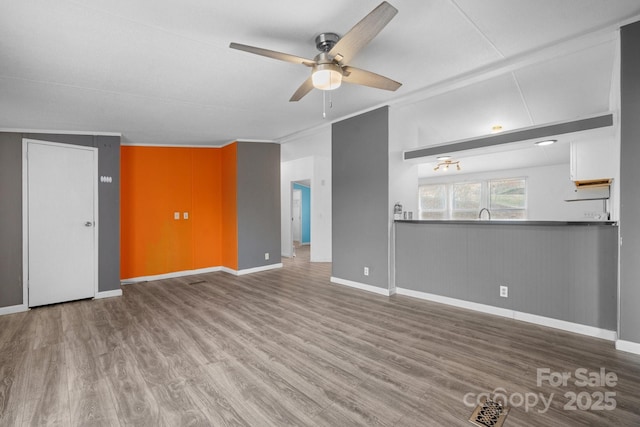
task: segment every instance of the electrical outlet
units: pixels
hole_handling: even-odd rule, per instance
[[[189,219],[189,215],[188,212],[183,212],[183,218],[184,220],[188,220]]]
[[[269,254],[267,251],[264,256],[265,256],[265,260],[269,260],[270,255]]]
[[[500,286],[500,291],[499,293],[500,297],[508,298],[508,287],[506,286]]]
[[[364,267],[364,274],[365,276],[369,276],[369,269],[368,267]]]
[[[174,212],[174,220],[179,220],[180,218],[180,213],[178,212]]]

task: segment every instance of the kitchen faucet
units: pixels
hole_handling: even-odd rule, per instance
[[[479,211],[478,218],[478,219],[482,219],[482,214],[485,210],[488,214],[488,219],[491,220],[491,213],[489,209],[487,208],[483,208]]]

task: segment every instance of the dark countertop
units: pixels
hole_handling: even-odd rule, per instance
[[[424,224],[444,224],[467,225],[504,225],[537,226],[616,226],[619,224],[615,221],[562,221],[510,220],[394,220],[395,223]]]

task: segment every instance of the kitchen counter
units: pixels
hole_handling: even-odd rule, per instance
[[[468,221],[424,220],[396,220],[394,226],[395,252],[395,284],[398,293],[452,299],[514,313],[521,313],[590,327],[598,331],[615,331],[617,324],[617,280],[618,226],[613,221],[575,221],[472,220]],[[499,295],[500,286],[508,286],[508,298]]]
[[[446,224],[469,225],[513,225],[536,226],[614,226],[619,225],[614,221],[555,221],[525,220],[395,220],[394,223],[427,224]]]

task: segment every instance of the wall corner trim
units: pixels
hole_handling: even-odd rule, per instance
[[[95,296],[94,299],[99,299],[122,296],[122,294],[123,294],[121,289],[118,289],[114,290],[98,292]]]
[[[566,321],[508,309],[482,304],[457,299],[398,287],[396,290],[397,294],[449,305],[461,308],[518,320],[534,324],[553,328],[587,336],[599,338],[611,341],[616,341],[617,337],[617,332],[590,326]],[[638,349],[640,355],[640,344],[636,344]]]
[[[333,276],[330,278],[330,282],[337,284],[362,290],[386,296],[392,295],[388,289],[378,287],[366,284],[345,279],[338,278]]]
[[[237,276],[239,276],[275,269],[282,268],[284,264],[280,263],[263,266],[253,268],[238,270],[234,270],[227,267],[221,267],[221,271]]]
[[[0,310],[0,315],[5,315],[17,313],[26,311],[30,310],[26,304],[19,304],[21,305],[17,305],[5,307],[1,307]]]
[[[637,343],[629,341],[621,340],[617,340],[615,344],[616,350],[622,351],[626,352],[640,355],[640,343]]]

